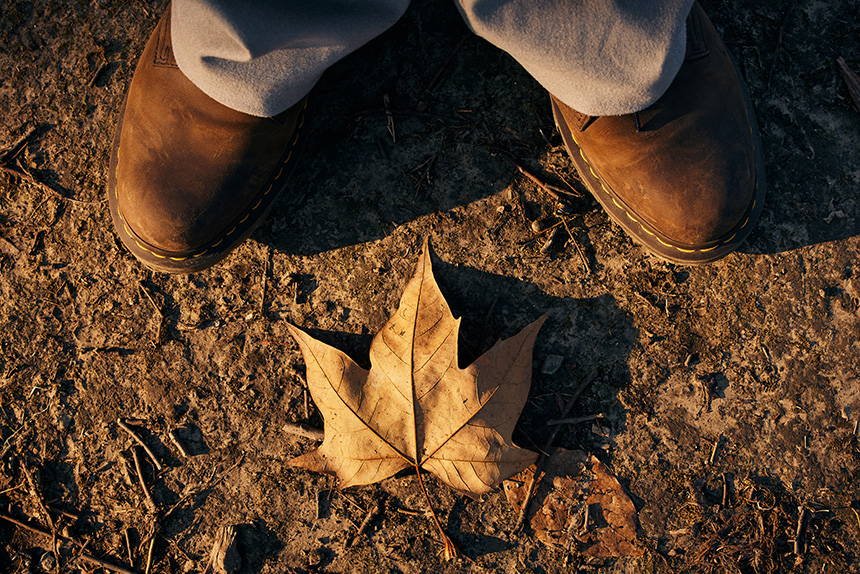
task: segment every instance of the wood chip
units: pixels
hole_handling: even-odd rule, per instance
[[[214,574],[233,574],[238,571],[241,565],[241,558],[238,552],[238,547],[236,539],[236,530],[234,526],[221,526],[217,532],[213,546],[210,555],[210,560],[209,567]]]

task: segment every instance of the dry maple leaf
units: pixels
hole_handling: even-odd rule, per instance
[[[578,450],[572,451],[559,448],[550,457],[529,512],[529,519],[536,538],[547,545],[573,549],[586,556],[601,558],[642,555],[645,551],[637,542],[637,513],[634,505],[618,481],[595,456]],[[534,476],[534,467],[527,469],[505,482],[504,491],[509,502],[521,512]]]
[[[318,449],[290,461],[291,465],[338,476],[341,487],[375,483],[409,467],[427,470],[451,487],[476,498],[536,461],[537,454],[513,445],[511,435],[530,389],[533,341],[545,318],[541,317],[512,338],[497,343],[471,365],[462,370],[457,365],[459,320],[454,318],[434,279],[426,241],[414,276],[406,286],[397,312],[374,338],[370,350],[371,370],[364,370],[342,352],[319,341],[292,325],[287,326],[300,347],[307,366],[308,388],[325,421],[324,441]]]
[[[364,370],[342,352],[319,341],[292,325],[287,326],[299,345],[306,364],[309,390],[325,421],[323,442],[318,449],[290,461],[291,465],[338,476],[341,487],[374,483],[412,466],[421,481],[421,469],[431,472],[450,487],[476,498],[536,461],[537,454],[513,445],[511,435],[530,389],[533,344],[545,317],[541,317],[512,338],[499,342],[464,370],[458,367],[458,336],[460,320],[454,318],[434,279],[426,239],[415,273],[405,289],[397,312],[374,338],[370,350],[371,370]]]

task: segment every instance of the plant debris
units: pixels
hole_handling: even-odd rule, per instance
[[[537,539],[548,545],[557,546],[588,557],[599,558],[642,555],[645,549],[636,541],[637,513],[635,507],[617,480],[595,456],[584,452],[558,448],[549,457],[540,483],[537,487],[532,506],[528,514],[528,521]],[[535,467],[530,467],[504,483],[504,491],[508,501],[516,510],[521,510],[535,475]]]

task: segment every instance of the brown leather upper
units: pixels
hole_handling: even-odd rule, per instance
[[[736,227],[748,211],[755,193],[756,179],[755,153],[750,121],[736,70],[717,33],[699,5],[695,4],[688,20],[687,58],[669,89],[654,105],[638,113],[639,132],[633,115],[592,117],[583,115],[555,100],[579,149],[571,149],[572,154],[580,153],[594,175],[599,174],[615,203],[628,210],[632,218],[640,218],[671,241],[681,245],[697,246],[716,240]]]
[[[255,117],[227,108],[206,95],[190,82],[176,66],[170,45],[169,8],[146,46],[128,92],[119,138],[114,195],[120,216],[139,247],[161,256],[187,255],[217,241],[254,208],[290,152],[303,111],[304,101],[274,118]]]

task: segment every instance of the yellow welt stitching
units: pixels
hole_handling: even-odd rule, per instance
[[[138,247],[145,251],[149,252],[152,255],[158,258],[163,259],[167,259],[167,257],[165,256],[160,255],[148,249],[143,246],[138,242],[135,239],[135,243],[139,246]]]
[[[234,227],[209,248],[206,249],[201,252],[190,256],[182,257],[171,257],[160,255],[145,246],[138,241],[128,225],[119,205],[117,202],[117,213],[121,221],[126,232],[129,236],[141,250],[161,259],[170,259],[174,261],[182,261],[192,258],[196,258],[208,253],[211,249],[220,245],[224,240],[235,232],[238,225],[245,222],[248,218],[260,205],[262,201],[262,197],[260,197],[257,202]],[[291,144],[286,157],[272,183],[264,193],[264,196],[271,192],[275,181],[279,179],[283,173],[283,169],[289,162],[292,156],[293,150],[298,141],[300,133],[299,130],[304,124],[305,115],[304,112],[307,107],[307,101],[305,100],[299,117],[298,124],[294,138]],[[119,202],[118,185],[114,187],[114,196]],[[119,160],[117,160],[117,168],[114,175],[118,178]],[[117,152],[117,158],[119,158],[120,148],[118,145]]]

